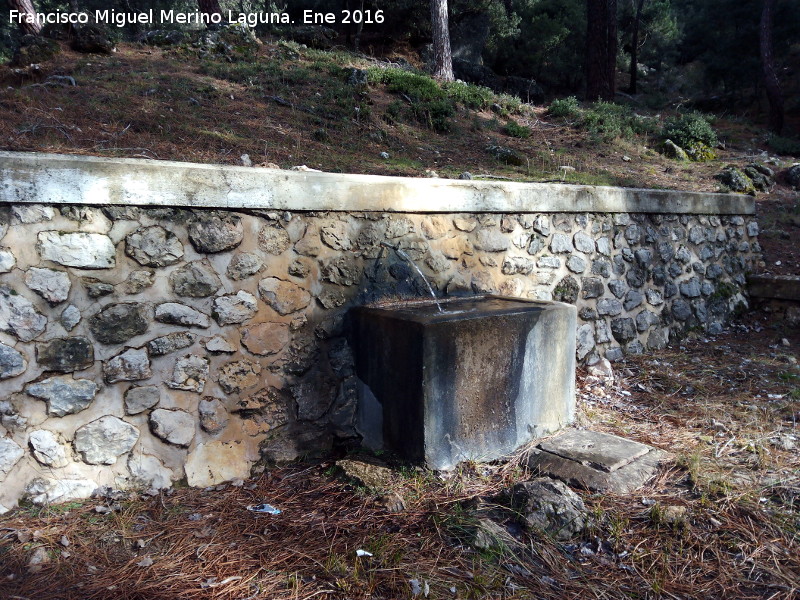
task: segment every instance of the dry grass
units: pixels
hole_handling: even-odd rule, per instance
[[[682,346],[620,364],[613,384],[583,374],[580,379],[582,423],[671,450],[679,459],[646,488],[626,497],[581,492],[595,521],[584,537],[565,545],[516,525],[516,515],[493,504],[499,491],[531,475],[524,470],[524,451],[506,463],[488,465],[466,464],[446,477],[400,465],[395,488],[405,497],[406,511],[389,514],[370,492],[338,477],[331,463],[294,465],[275,469],[241,487],[227,486],[206,490],[180,489],[151,498],[102,499],[45,508],[28,507],[0,519],[0,598],[77,599],[411,598],[415,579],[431,598],[684,598],[791,599],[800,594],[800,457],[779,444],[780,434],[799,436],[796,421],[800,411],[800,372],[796,364],[800,334],[772,328],[753,314],[744,326],[711,342],[698,338]],[[478,517],[490,513],[514,535],[490,550],[477,550],[470,545]],[[255,515],[244,507],[266,501],[282,509],[281,516]],[[38,567],[29,566],[39,547],[48,559]],[[99,515],[95,506],[116,504],[117,511]],[[357,557],[358,548],[372,553],[373,557]],[[789,334],[789,348],[778,342]]]
[[[800,596],[800,509],[799,452],[781,447],[781,435],[798,435],[800,409],[799,332],[777,329],[754,313],[745,327],[707,343],[701,339],[619,364],[614,384],[580,374],[580,423],[668,449],[678,461],[638,494],[620,497],[581,492],[595,519],[587,536],[565,545],[519,527],[513,514],[491,507],[495,493],[526,476],[522,453],[505,464],[464,466],[447,478],[404,467],[395,486],[405,499],[406,510],[392,515],[369,492],[340,479],[328,463],[296,465],[275,469],[243,486],[204,490],[180,489],[154,497],[107,498],[44,508],[28,507],[0,518],[0,598],[40,600],[394,598],[411,598],[415,579],[431,598],[685,598],[789,599]],[[236,164],[244,152],[256,163],[303,164],[326,170],[415,175],[430,167],[449,177],[465,170],[518,178],[559,178],[559,166],[572,166],[591,178],[688,189],[714,189],[711,175],[718,164],[676,166],[636,145],[586,146],[583,134],[542,120],[543,108],[534,108],[523,123],[534,131],[526,142],[500,135],[492,113],[459,114],[457,133],[442,135],[408,124],[387,125],[380,117],[394,97],[375,87],[366,99],[344,89],[331,64],[317,53],[289,59],[276,44],[266,44],[258,64],[231,67],[189,60],[173,53],[123,45],[115,57],[78,56],[67,51],[43,73],[75,76],[77,88],[32,86],[38,79],[20,80],[8,70],[0,72],[5,89],[0,90],[0,141],[3,148]],[[484,551],[471,547],[479,500],[507,527],[515,542]],[[494,164],[481,149],[493,142],[527,151],[533,162],[517,170]],[[283,509],[280,516],[256,516],[244,507],[266,501]],[[353,101],[370,107],[369,116],[356,118],[350,113]],[[329,108],[320,116],[305,111],[316,102]],[[267,100],[274,95],[291,99],[292,108]],[[684,507],[679,519],[668,518],[672,507]],[[95,507],[116,505],[117,510],[101,515]],[[768,247],[773,262],[786,254]],[[378,158],[383,149],[393,154],[389,163]],[[371,552],[373,557],[357,557],[358,548]],[[323,103],[316,95],[321,89],[330,95]]]
[[[366,58],[342,52],[326,53],[281,42],[267,42],[261,47],[255,60],[234,62],[201,60],[182,49],[160,49],[124,43],[113,56],[80,55],[64,47],[56,58],[30,74],[0,65],[0,149],[41,151],[240,165],[240,156],[248,153],[253,163],[272,162],[284,167],[302,164],[327,171],[422,176],[431,168],[441,176],[456,177],[464,171],[523,180],[565,180],[572,182],[715,191],[718,183],[712,178],[723,162],[748,162],[738,145],[729,139],[731,150],[723,150],[718,162],[684,165],[664,158],[650,148],[645,137],[608,143],[587,143],[587,133],[546,116],[544,107],[527,106],[521,114],[500,116],[492,112],[459,109],[451,134],[438,134],[414,121],[386,119],[389,104],[407,101],[377,84],[363,90],[346,84],[347,69],[374,64]],[[521,167],[502,166],[484,150],[490,144],[513,147],[530,159]],[[509,119],[530,127],[533,135],[525,141],[501,133]],[[755,133],[732,121],[731,129],[748,148]],[[49,75],[74,77],[77,86],[49,85]],[[388,161],[379,157],[382,150],[390,153]],[[561,166],[575,167],[577,171],[562,172]]]

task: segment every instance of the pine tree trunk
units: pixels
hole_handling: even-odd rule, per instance
[[[19,23],[19,27],[24,34],[39,35],[42,29],[41,24],[35,20],[36,14],[36,10],[32,0],[9,0],[10,8],[17,10],[21,13],[33,16],[33,23],[28,23],[24,21]]]
[[[600,99],[613,101],[616,90],[616,83],[615,76],[616,72],[617,40],[617,0],[587,0],[586,62],[585,66],[587,85],[587,100],[594,100]]]
[[[431,16],[433,39],[434,61],[434,76],[445,81],[454,81],[449,32],[447,0],[431,0]]]
[[[585,65],[587,86],[586,93],[587,100],[596,100],[602,96],[604,61],[606,39],[604,34],[602,6],[605,0],[587,0],[586,61]]]
[[[629,87],[629,94],[637,94],[638,72],[638,56],[639,34],[642,13],[645,0],[638,0],[632,31],[631,48],[630,80]]]
[[[761,60],[766,92],[769,104],[769,127],[772,132],[780,134],[783,128],[784,120],[784,104],[779,80],[775,71],[772,43],[772,32],[774,0],[764,0],[762,10],[759,34]]]
[[[198,0],[198,6],[201,13],[206,14],[222,14],[222,12],[218,0]]]
[[[616,63],[618,51],[618,31],[617,8],[617,0],[607,0],[605,17],[606,21],[606,35],[607,39],[606,50],[606,69],[604,75],[605,82],[603,100],[614,101],[616,93]]]

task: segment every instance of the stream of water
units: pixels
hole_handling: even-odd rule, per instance
[[[409,264],[419,275],[427,286],[428,290],[440,313],[444,313],[442,306],[438,299],[430,282],[421,270],[405,251],[398,247],[392,245],[387,242],[383,241],[381,245],[394,251],[398,256]]]

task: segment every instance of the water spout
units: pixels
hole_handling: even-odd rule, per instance
[[[407,253],[397,246],[395,246],[385,241],[380,242],[381,246],[391,249],[403,260],[410,264],[414,270],[418,273],[426,285],[432,298],[436,305],[440,313],[445,313],[430,282],[419,267],[410,257]]]

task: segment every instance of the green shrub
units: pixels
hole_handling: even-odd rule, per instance
[[[503,109],[509,113],[520,113],[523,107],[523,103],[521,99],[516,96],[504,93],[495,96],[495,102],[500,105]]]
[[[436,131],[445,132],[452,130],[451,118],[456,115],[456,106],[460,105],[472,109],[483,109],[496,104],[505,112],[518,112],[521,107],[521,100],[507,95],[497,95],[488,88],[458,81],[440,84],[430,76],[420,73],[394,68],[371,67],[366,71],[369,83],[386,85],[388,91],[401,95],[409,102],[412,113],[417,120],[424,123]],[[390,122],[400,114],[395,109],[394,114],[389,114],[383,118]]]
[[[383,117],[386,122],[390,124],[394,124],[399,121],[401,116],[403,107],[403,103],[399,100],[393,100],[387,107],[386,112]]]
[[[580,113],[580,107],[577,98],[574,96],[570,96],[565,98],[553,100],[547,110],[547,114],[552,117],[559,118],[566,118],[568,119],[577,117]]]
[[[711,148],[715,147],[718,142],[717,134],[706,118],[701,113],[694,112],[678,115],[667,120],[662,129],[661,135],[662,139],[670,139],[688,152],[699,143]]]
[[[417,120],[423,123],[435,131],[445,133],[452,130],[452,124],[451,119],[455,114],[455,108],[451,101],[447,99],[438,99],[426,102],[420,102],[412,104],[412,110]]]
[[[368,71],[368,78],[371,83],[382,83],[386,85],[388,90],[395,93],[407,95],[412,100],[428,101],[444,98],[445,94],[437,82],[430,77],[401,69],[391,68],[387,69],[371,68]]]
[[[632,123],[634,115],[629,107],[608,102],[600,101],[594,103],[584,112],[582,124],[587,130],[592,138],[604,141],[610,141],[617,138],[630,138],[636,133]]]
[[[769,147],[776,153],[780,155],[800,156],[800,139],[796,138],[789,138],[776,135],[770,135],[768,142]]]
[[[530,137],[532,132],[530,128],[526,126],[520,125],[513,121],[509,121],[504,128],[504,132],[507,136],[524,139]]]
[[[448,98],[469,108],[477,109],[481,109],[490,105],[494,97],[492,90],[484,87],[466,83],[459,81],[450,82],[444,83],[442,87],[444,92]]]

